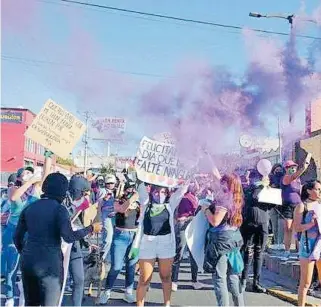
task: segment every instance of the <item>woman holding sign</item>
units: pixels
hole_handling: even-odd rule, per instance
[[[144,302],[147,289],[150,283],[152,276],[156,259],[158,259],[159,274],[162,282],[164,302],[164,306],[170,306],[170,301],[172,289],[172,280],[171,282],[172,266],[176,248],[175,239],[174,216],[174,211],[187,191],[188,185],[183,185],[170,197],[169,188],[152,185],[149,190],[149,195],[147,203],[142,210],[141,216],[139,224],[140,226],[130,254],[130,258],[135,258],[139,254],[140,276],[136,295],[137,301],[137,306],[144,306]],[[146,190],[140,193],[141,199],[146,194]]]
[[[320,281],[321,279],[321,268],[320,251],[318,251],[318,255],[314,255],[314,250],[316,247],[317,241],[321,234],[318,225],[316,211],[321,211],[317,208],[321,206],[320,202],[321,198],[321,183],[318,181],[310,181],[303,186],[301,198],[302,198],[302,203],[295,208],[294,215],[294,228],[298,233],[300,265],[300,284],[298,292],[298,306],[305,306],[307,293],[311,284],[315,264],[317,268]]]
[[[257,165],[257,171],[255,170],[250,173],[251,184],[245,191],[245,206],[243,212],[243,217],[244,221],[241,227],[241,231],[244,242],[244,269],[242,275],[242,284],[244,291],[245,289],[251,263],[253,262],[253,271],[254,275],[253,280],[253,292],[260,293],[266,293],[266,289],[259,284],[263,261],[263,255],[266,245],[268,237],[269,210],[276,206],[275,205],[259,201],[259,193],[265,188],[269,186],[270,182],[268,176],[272,168],[271,161],[262,158]]]

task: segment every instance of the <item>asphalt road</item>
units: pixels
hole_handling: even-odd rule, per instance
[[[216,302],[211,281],[211,276],[207,274],[199,274],[199,281],[207,285],[206,289],[198,290],[193,290],[190,280],[190,266],[185,262],[181,267],[179,278],[179,288],[177,292],[173,293],[172,298],[172,306],[215,306]],[[245,304],[248,306],[294,306],[270,295],[247,292],[245,294]],[[146,306],[163,306],[162,300],[162,292],[160,280],[157,271],[153,276],[151,287],[147,295]],[[124,275],[120,274],[110,300],[106,305],[115,306],[131,306],[122,300],[124,295],[123,291],[124,281]],[[84,306],[90,306],[94,305],[94,299],[85,295],[83,303]],[[64,301],[64,305],[66,306],[70,305],[71,299],[71,293],[66,293]],[[231,306],[233,305],[230,297]],[[96,294],[94,290],[94,297]]]

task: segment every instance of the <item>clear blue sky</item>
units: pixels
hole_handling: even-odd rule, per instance
[[[2,58],[2,105],[15,107],[21,105],[37,113],[47,98],[51,98],[75,114],[79,111],[95,109],[96,114],[108,116],[121,115],[121,110],[134,100],[134,96],[126,95],[114,97],[114,91],[130,88],[130,93],[135,93],[135,88],[145,88],[167,76],[171,76],[179,63],[188,60],[203,60],[215,65],[224,65],[237,74],[242,74],[247,65],[243,39],[240,31],[177,22],[102,10],[84,8],[74,5],[60,3],[56,0],[3,0],[2,16],[6,15],[6,7],[11,10],[10,16],[3,21],[2,56],[21,59]],[[289,31],[289,25],[283,20],[254,19],[248,16],[249,11],[256,11],[264,13],[293,13],[299,10],[301,1],[297,0],[286,1],[222,0],[200,0],[196,1],[170,0],[155,1],[137,0],[92,0],[91,2],[124,8],[181,17],[283,32]],[[95,101],[95,95],[100,95],[95,86],[100,82],[100,72],[103,68],[118,71],[140,73],[148,75],[123,74],[115,81],[112,72],[108,72],[112,82],[103,86],[111,88],[111,97],[106,97],[106,102],[102,103],[101,97]],[[85,79],[94,85],[86,93],[80,94],[77,91]],[[321,2],[317,0],[308,0],[306,6],[306,12],[311,13]],[[299,46],[301,55],[305,57],[309,40],[301,39]],[[303,32],[308,35],[318,35],[315,27],[309,26]],[[21,16],[14,10],[19,10],[20,6],[23,10],[23,20],[19,20]],[[129,122],[129,129],[137,129],[137,124]],[[118,107],[112,107],[113,101],[117,101]],[[282,41],[286,41],[285,37],[278,37]]]

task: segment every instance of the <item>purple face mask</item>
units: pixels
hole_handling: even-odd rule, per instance
[[[163,190],[161,191],[157,189],[153,189],[151,192],[151,194],[152,202],[158,204],[163,204],[165,201],[167,197],[167,195],[166,191]]]

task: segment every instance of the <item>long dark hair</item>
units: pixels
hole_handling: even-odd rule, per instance
[[[321,183],[319,180],[312,180],[307,182],[303,185],[301,195],[301,199],[303,202],[307,200],[308,199],[309,199],[310,194],[309,196],[308,190],[312,190],[318,182],[320,185]]]

